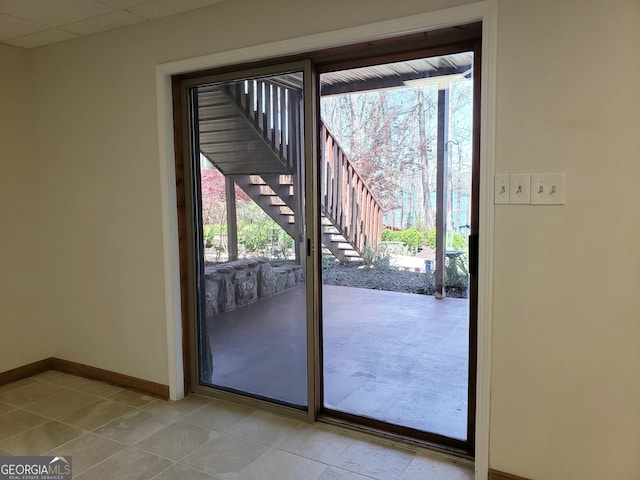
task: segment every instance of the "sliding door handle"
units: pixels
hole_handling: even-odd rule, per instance
[[[478,274],[479,254],[479,247],[478,234],[472,234],[468,236],[469,259],[469,274],[474,275]]]

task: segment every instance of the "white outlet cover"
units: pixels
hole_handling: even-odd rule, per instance
[[[510,204],[510,174],[495,174],[494,179],[494,204]]]
[[[530,185],[531,183],[530,174],[510,174],[510,204],[530,204],[531,199],[530,192]]]
[[[565,184],[565,173],[550,173],[546,174],[531,174],[531,205],[562,205],[566,203]]]

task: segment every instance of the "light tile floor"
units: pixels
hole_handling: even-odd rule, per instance
[[[47,372],[0,387],[0,455],[57,455],[72,456],[74,477],[80,480],[100,479],[135,480],[372,480],[472,480],[473,468],[465,463],[448,460],[425,450],[322,424],[312,425],[273,414],[193,394],[180,402],[167,402],[99,382],[54,371]]]

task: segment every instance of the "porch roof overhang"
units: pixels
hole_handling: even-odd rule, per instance
[[[320,87],[321,95],[332,95],[390,88],[436,84],[444,77],[450,80],[457,78],[471,78],[473,71],[473,52],[464,52],[453,54],[370,66],[324,73],[321,76]]]

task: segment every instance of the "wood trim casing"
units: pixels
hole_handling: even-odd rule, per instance
[[[311,59],[319,74],[325,71],[324,66],[329,64],[338,69],[356,68],[367,64],[371,58],[376,58],[382,63],[387,63],[404,60],[408,57],[415,57],[416,52],[422,51],[424,56],[436,56],[451,52],[451,45],[472,45],[482,34],[482,24],[479,20],[422,32],[400,34],[375,40],[351,42],[347,42],[343,45],[328,48],[312,49],[293,54],[288,54],[256,60],[245,61],[207,69],[195,69],[189,72],[184,72],[173,76],[179,81],[213,75],[269,66]],[[461,46],[461,50],[468,48]]]
[[[181,315],[182,341],[183,385],[185,397],[192,391],[191,344],[191,323],[188,286],[189,285],[187,234],[187,194],[185,182],[185,169],[183,153],[184,148],[183,127],[183,116],[180,81],[174,77],[172,81],[172,90],[174,141],[174,149],[177,221],[179,248],[180,306]]]
[[[0,373],[0,386],[2,386],[46,371],[52,369],[52,362],[53,358],[48,358]]]
[[[108,383],[128,388],[128,389],[167,400],[169,397],[169,386],[150,381],[82,364],[56,358],[52,358],[52,369],[67,373],[92,379],[101,380]]]
[[[171,101],[171,81],[174,76],[194,75],[198,72],[273,58],[280,58],[314,50],[333,48],[337,45],[347,45],[365,41],[399,36],[421,31],[429,31],[447,26],[482,21],[482,74],[483,86],[481,100],[482,107],[481,158],[480,224],[482,233],[479,240],[479,267],[480,277],[478,322],[478,357],[476,443],[475,461],[479,480],[486,480],[489,467],[489,427],[491,364],[491,335],[493,295],[492,279],[494,250],[493,245],[494,231],[493,178],[495,167],[496,98],[498,15],[498,0],[480,0],[473,3],[420,13],[358,26],[312,34],[280,41],[240,48],[162,63],[156,66],[159,148],[164,187],[162,191],[163,221],[166,251],[164,260],[167,281],[177,311],[170,309],[166,312],[169,329],[169,361],[178,364],[182,357],[181,352],[171,350],[180,343],[182,333],[178,331],[180,298],[179,268],[172,255],[178,256],[178,241],[173,239],[175,207],[175,182],[173,171],[175,166]],[[179,368],[171,389],[180,393],[183,369]]]
[[[526,478],[499,471],[490,469],[488,475],[488,480],[528,480]]]
[[[167,401],[169,397],[169,386],[150,381],[90,366],[53,357],[46,359],[0,373],[0,386],[50,370],[56,370],[61,372],[92,379],[98,380],[162,399]]]

